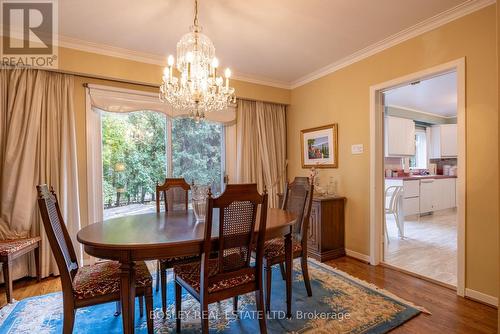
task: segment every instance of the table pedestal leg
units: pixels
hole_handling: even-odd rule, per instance
[[[122,262],[120,268],[120,290],[122,310],[123,326],[123,333],[126,334],[134,333],[134,329],[135,301],[135,270],[133,262]]]
[[[286,275],[286,292],[287,310],[286,314],[287,318],[291,318],[291,313],[292,291],[292,275],[293,267],[292,244],[292,237],[290,232],[285,237],[285,253]]]

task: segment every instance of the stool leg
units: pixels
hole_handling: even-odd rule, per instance
[[[40,255],[40,247],[38,247],[34,249],[35,263],[36,268],[37,282],[40,282],[41,280],[41,272]]]
[[[3,265],[3,270],[4,280],[6,288],[6,295],[7,303],[11,304],[12,300],[12,294],[13,290],[12,283],[12,278],[10,274],[10,273],[12,262],[9,258],[8,261],[4,262]]]

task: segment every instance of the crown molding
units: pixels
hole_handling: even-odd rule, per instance
[[[128,49],[82,40],[66,36],[59,35],[56,41],[58,41],[58,46],[71,49],[108,56],[160,66],[166,66],[166,57],[158,55],[136,51]],[[236,80],[279,88],[290,89],[290,83],[278,81],[267,78],[246,74],[236,72],[232,77]]]
[[[236,72],[232,77],[237,80],[240,81],[251,83],[279,88],[291,90],[291,86],[289,82],[279,81],[268,78],[261,77],[248,74],[244,74],[239,72]]]
[[[241,81],[285,89],[293,89],[325,76],[348,66],[398,44],[439,27],[452,21],[488,6],[494,4],[497,0],[469,0],[461,4],[448,10],[434,16],[398,33],[360,50],[340,60],[334,62],[311,73],[291,82],[285,82],[263,77],[240,73],[235,72],[234,79]],[[82,40],[66,36],[59,35],[56,40],[59,46],[71,49],[130,60],[134,61],[162,66],[166,66],[166,59],[164,56],[141,52]]]
[[[124,48],[116,47],[108,45],[86,41],[71,37],[59,35],[55,40],[59,42],[57,46],[72,49],[92,53],[135,61],[150,64],[161,66],[166,66],[166,57],[158,55],[136,51]]]
[[[290,85],[292,89],[296,88],[332,73],[371,56],[396,45],[422,34],[437,28],[450,22],[479,10],[495,3],[497,0],[470,0],[463,3],[423,21],[413,26],[358,51],[340,60],[334,62],[294,81]]]

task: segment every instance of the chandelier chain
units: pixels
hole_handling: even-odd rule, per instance
[[[195,0],[195,8],[194,25],[196,27],[198,27],[199,23],[198,18],[198,0]]]

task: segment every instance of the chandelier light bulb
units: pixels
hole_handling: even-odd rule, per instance
[[[212,62],[211,66],[216,69],[216,67],[217,69],[219,65],[219,61],[215,56],[212,61]]]
[[[173,55],[169,55],[167,59],[167,63],[169,67],[170,65],[170,67],[174,65],[174,59]]]
[[[232,73],[230,69],[228,68],[226,68],[225,71],[225,76],[226,78],[230,78]]]
[[[194,59],[194,56],[192,52],[188,52],[186,55],[186,60],[188,63],[192,63]]]

